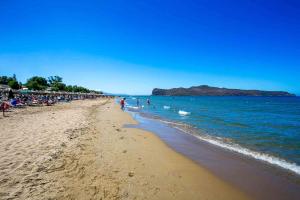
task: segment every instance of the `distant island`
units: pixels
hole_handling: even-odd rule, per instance
[[[283,91],[273,91],[251,90],[231,89],[225,88],[213,87],[206,85],[203,85],[199,86],[195,86],[188,88],[179,87],[181,88],[164,89],[157,88],[153,89],[152,94],[152,95],[157,96],[275,96],[279,97],[283,96],[286,97],[295,96],[297,95],[293,94]]]

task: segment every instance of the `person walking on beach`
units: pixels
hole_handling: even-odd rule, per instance
[[[3,117],[5,117],[5,110],[8,110],[10,106],[9,105],[7,102],[3,101],[4,102],[0,102],[0,111],[1,109],[3,113]]]
[[[0,111],[1,109],[3,113],[3,117],[5,117],[4,103],[5,102],[0,102]]]
[[[120,102],[121,108],[123,111],[125,107],[125,102],[126,98],[122,98]]]

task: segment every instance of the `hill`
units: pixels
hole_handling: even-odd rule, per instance
[[[153,89],[152,94],[152,95],[159,96],[294,96],[296,95],[283,91],[271,91],[253,90],[249,90],[233,89],[223,88],[213,87],[205,85],[200,85],[202,86],[194,86],[189,88],[185,88],[179,87],[181,88],[163,89],[157,88]]]

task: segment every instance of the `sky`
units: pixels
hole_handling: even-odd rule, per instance
[[[296,0],[157,0],[138,0],[56,0],[46,1],[38,0],[5,0],[0,2],[0,75],[9,75],[16,74],[20,81],[25,82],[30,77],[35,75],[47,77],[54,75],[62,76],[65,83],[78,85],[111,93],[134,94],[150,94],[153,88],[187,87],[205,84],[213,86],[246,89],[279,90],[288,91],[300,95],[300,1]]]

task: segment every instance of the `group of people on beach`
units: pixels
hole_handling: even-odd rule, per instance
[[[56,104],[54,103],[63,102],[68,102],[73,100],[86,99],[96,98],[96,96],[90,95],[83,95],[77,94],[79,95],[63,94],[65,95],[59,94],[23,94],[18,92],[14,92],[11,90],[7,91],[9,92],[1,92],[0,90],[0,111],[2,111],[3,115],[4,116],[5,116],[5,112],[9,110],[11,108],[21,108],[27,106],[44,106],[42,105],[50,106]]]
[[[124,97],[125,98],[121,98],[120,103],[121,109],[124,110],[125,110],[126,98]],[[140,107],[140,99],[138,98],[136,98],[136,106],[139,107]],[[150,105],[150,100],[149,97],[146,101],[147,105]]]

